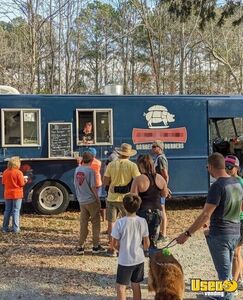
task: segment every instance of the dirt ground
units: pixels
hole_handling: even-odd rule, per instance
[[[73,300],[80,299],[95,300],[116,299],[115,282],[117,259],[104,256],[91,256],[91,251],[90,237],[87,246],[87,251],[83,257],[76,254],[75,249],[78,243],[79,227],[79,213],[77,207],[72,207],[65,213],[53,216],[41,216],[34,213],[33,208],[29,205],[23,208],[21,218],[21,233],[17,234],[10,233],[6,234],[0,233],[0,300],[31,299],[54,299]],[[184,245],[177,245],[170,250],[183,266],[186,280],[186,290],[185,299],[205,299],[200,295],[190,292],[190,278],[216,279],[216,275],[202,232],[198,232]],[[168,208],[168,235],[171,239],[176,236],[190,224],[200,212],[202,206],[194,202],[181,201],[181,202],[171,203]],[[145,280],[142,286],[142,299],[153,299],[155,294],[147,292],[147,282],[148,260],[147,258]],[[107,247],[107,235],[103,233],[101,237],[101,244]],[[0,209],[1,214],[0,221],[2,223],[3,206],[1,204]],[[107,225],[104,221],[101,230],[105,231]],[[240,293],[236,299],[243,299],[243,293]],[[128,299],[131,299],[131,290],[128,290]]]

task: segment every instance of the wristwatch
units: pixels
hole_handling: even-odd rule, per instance
[[[183,233],[188,237],[191,237],[192,236],[190,232],[188,230]]]

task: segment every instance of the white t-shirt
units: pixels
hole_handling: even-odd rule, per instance
[[[127,216],[120,219],[118,219],[114,225],[111,235],[120,242],[120,247],[119,251],[118,264],[125,266],[130,266],[139,264],[144,262],[145,257],[144,254],[142,243],[143,238],[149,236],[148,226],[145,219],[138,216],[129,217]]]

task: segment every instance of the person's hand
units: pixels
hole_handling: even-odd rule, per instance
[[[202,227],[202,228],[207,229],[209,228],[209,223],[205,223]]]
[[[209,223],[206,223],[202,226],[204,235],[207,236],[209,235]]]
[[[109,187],[109,191],[112,193],[115,193],[114,188],[114,186],[110,185]]]
[[[179,244],[183,244],[188,240],[189,236],[188,236],[184,233],[180,234],[176,239],[177,243]]]
[[[204,234],[206,238],[209,234],[209,229],[205,230],[204,229]]]
[[[166,198],[170,199],[172,197],[172,193],[170,189],[168,187],[168,194]]]
[[[82,163],[83,158],[80,156],[81,157],[77,157],[77,164],[79,165],[83,164]]]

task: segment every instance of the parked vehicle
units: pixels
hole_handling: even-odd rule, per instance
[[[224,154],[235,153],[242,163],[243,135],[242,121],[243,111],[243,97],[217,96],[118,96],[56,95],[0,95],[1,125],[0,173],[6,168],[7,160],[14,155],[20,156],[22,161],[22,170],[28,178],[28,183],[25,188],[25,201],[32,201],[37,212],[45,214],[55,214],[65,211],[70,200],[75,200],[73,181],[73,173],[76,166],[76,158],[89,146],[96,147],[97,155],[104,163],[107,159],[107,154],[110,150],[124,142],[132,144],[140,153],[150,152],[153,140],[164,140],[166,154],[168,158],[170,178],[169,186],[175,196],[184,195],[206,195],[210,181],[206,168],[206,161],[208,154],[215,150]],[[87,140],[84,136],[84,128],[88,123],[92,129]],[[0,184],[0,201],[3,201],[3,190]]]

